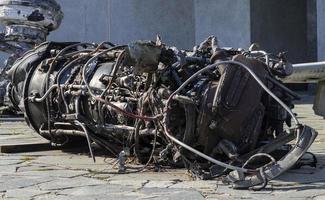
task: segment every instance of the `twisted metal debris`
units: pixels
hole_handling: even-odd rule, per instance
[[[8,89],[9,97],[15,108],[24,112],[28,125],[55,145],[63,145],[69,142],[79,143],[78,137],[86,138],[91,157],[96,161],[92,148],[95,143],[119,158],[119,173],[138,172],[154,166],[187,167],[197,178],[206,179],[221,177],[235,188],[250,188],[256,190],[264,188],[269,181],[294,166],[306,152],[318,134],[313,129],[300,123],[295,115],[291,110],[294,106],[293,101],[300,97],[285,86],[280,80],[291,75],[294,69],[282,53],[275,56],[261,50],[223,48],[219,46],[216,38],[211,36],[190,51],[180,50],[175,47],[169,47],[158,38],[156,42],[146,41],[136,41],[126,45],[115,45],[110,42],[104,42],[100,44],[44,42],[48,33],[59,26],[63,15],[58,4],[51,0],[8,1],[0,2],[0,21],[6,25],[6,33],[2,34],[0,49],[13,54],[9,60],[6,69],[10,82]],[[145,165],[134,172],[126,166],[126,160],[132,156]]]

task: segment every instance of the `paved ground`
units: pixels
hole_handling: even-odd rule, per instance
[[[95,165],[83,150],[77,150],[66,152],[58,150],[43,151],[30,153],[0,154],[0,199],[19,199],[26,200],[31,199],[35,200],[42,199],[65,199],[69,200],[78,199],[176,199],[249,199],[320,199],[325,199],[325,121],[318,117],[313,115],[310,102],[311,97],[306,97],[307,101],[303,104],[299,104],[295,110],[300,116],[301,121],[319,130],[319,136],[313,145],[311,151],[316,154],[319,162],[316,168],[305,167],[299,170],[291,170],[269,184],[265,190],[257,192],[231,189],[219,181],[198,181],[192,180],[185,170],[175,170],[167,169],[160,173],[150,172],[122,175],[116,174],[115,158],[98,157]],[[2,122],[0,124],[0,144],[12,142],[26,141],[33,142],[37,136],[22,122]]]

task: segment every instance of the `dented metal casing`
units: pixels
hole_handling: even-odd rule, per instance
[[[6,72],[10,69],[13,63],[27,51],[44,42],[45,42],[50,32],[56,29],[60,26],[63,16],[60,6],[55,0],[0,0],[0,23],[5,26],[4,28],[4,32],[0,33],[0,51],[10,54],[9,58],[6,60],[5,65],[0,71],[0,96],[0,105],[3,105],[5,97],[5,92],[9,87]]]
[[[60,26],[63,16],[60,6],[56,1],[52,0],[27,0],[17,1],[5,0],[0,2],[0,22],[6,26],[5,35],[6,40],[21,42],[34,43],[40,43],[46,40],[46,37],[50,31],[52,31],[56,29]]]

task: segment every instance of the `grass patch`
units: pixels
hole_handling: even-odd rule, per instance
[[[30,161],[36,160],[34,159],[36,158],[29,156],[24,156],[21,160],[25,162]]]

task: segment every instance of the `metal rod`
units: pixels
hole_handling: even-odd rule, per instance
[[[86,136],[87,141],[89,150],[90,152],[90,154],[95,164],[96,160],[91,146],[91,141],[87,130],[85,126],[80,122],[76,120],[74,121],[76,125],[80,126],[83,130]]]

